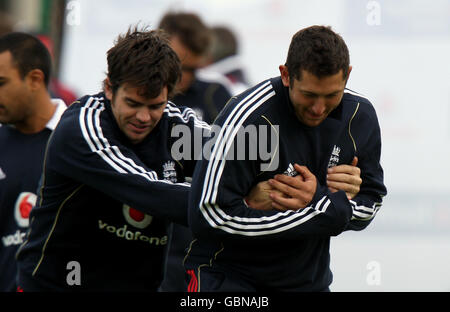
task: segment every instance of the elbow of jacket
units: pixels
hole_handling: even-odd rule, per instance
[[[335,213],[336,211],[335,219],[332,236],[336,236],[340,234],[348,228],[351,223],[352,213],[352,209],[350,205],[346,205],[339,207],[335,207]]]
[[[367,220],[353,220],[350,222],[349,223],[345,230],[357,231],[361,231],[368,227],[368,226],[371,222],[373,219],[374,218]]]
[[[334,214],[334,224],[333,228],[334,234],[332,235],[337,235],[344,231],[347,228],[351,221],[353,213],[353,210],[351,205],[347,199],[344,192],[336,192],[329,197],[332,199]]]
[[[199,211],[192,211],[192,209],[189,209],[187,221],[188,221],[188,226],[195,237],[199,237],[207,235],[208,229],[209,228],[204,225],[205,221],[203,217]]]

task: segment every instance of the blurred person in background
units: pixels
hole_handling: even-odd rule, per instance
[[[74,102],[77,98],[76,93],[69,87],[63,83],[54,75],[51,75],[48,87],[50,95],[54,98],[58,98],[64,101],[68,105]],[[13,18],[5,12],[0,12],[0,35],[6,34],[14,31],[14,27],[15,23]],[[54,60],[53,43],[51,39],[48,35],[42,34],[36,34],[30,31],[30,34],[38,38],[43,43],[50,53],[52,60]]]
[[[231,92],[228,87],[227,81],[216,76],[211,78],[207,77],[199,77],[197,74],[200,68],[204,66],[212,38],[210,30],[197,14],[184,12],[176,13],[170,12],[163,16],[159,24],[159,28],[169,34],[171,46],[180,59],[182,66],[182,75],[181,80],[177,85],[178,95],[174,97],[173,102],[178,105],[186,106],[192,108],[202,120],[209,124],[212,123],[231,96]]]
[[[0,291],[16,291],[16,274],[17,268],[15,255],[19,245],[24,241],[29,222],[29,214],[31,209],[36,203],[38,183],[41,176],[45,149],[49,136],[55,128],[66,107],[65,103],[59,99],[52,99],[48,89],[49,82],[51,78],[51,58],[48,50],[36,37],[23,33],[10,32],[0,38],[0,238]]]
[[[180,58],[182,70],[181,80],[177,86],[179,93],[172,100],[177,105],[191,107],[204,122],[212,123],[231,96],[231,91],[228,87],[229,83],[225,77],[217,74],[201,76],[197,75],[200,68],[204,66],[212,39],[210,30],[197,14],[187,12],[169,12],[162,17],[158,27],[164,30],[169,36],[171,46]],[[191,234],[189,228],[173,223],[169,240],[168,254],[164,279],[161,287],[161,291],[185,291],[186,287],[185,282],[184,269],[182,263],[186,250],[191,240]]]
[[[10,15],[4,12],[0,11],[0,36],[14,31],[14,20],[12,19]]]
[[[249,83],[239,53],[239,44],[238,39],[234,32],[229,27],[223,26],[216,26],[211,27],[212,41],[207,60],[207,66],[201,69],[204,71],[210,71],[220,73],[229,79],[233,88],[232,91],[233,95],[237,95],[249,87]]]
[[[230,74],[235,75],[236,79],[234,84],[221,73],[208,70],[200,69],[211,56],[209,54],[211,50],[208,45],[214,42],[216,59],[231,57],[232,61],[238,59],[234,55],[237,50],[235,37],[230,31],[226,30],[222,32],[220,27],[214,40],[211,36],[211,31],[201,20],[199,16],[191,13],[168,13],[162,18],[159,28],[169,33],[171,45],[181,59],[182,67],[182,78],[178,89],[182,92],[173,98],[173,102],[178,105],[189,106],[193,105],[198,108],[202,108],[214,106],[219,110],[218,102],[223,105],[227,102],[230,95],[220,90],[226,85],[234,95],[242,92],[244,75],[240,75],[241,70],[231,70]],[[169,241],[164,278],[159,291],[170,292],[186,291],[187,287],[183,262],[188,247],[192,240],[192,234],[190,228],[177,224],[172,224],[170,230]],[[259,200],[265,192],[265,184],[260,184],[259,188],[255,188],[251,194],[254,195],[249,200]],[[217,116],[213,115],[207,119],[210,123]],[[211,93],[217,89],[214,100]],[[230,49],[225,48],[228,43],[232,45]],[[204,76],[211,80],[203,80]],[[204,116],[205,112],[199,111]],[[196,69],[192,71],[188,69]]]

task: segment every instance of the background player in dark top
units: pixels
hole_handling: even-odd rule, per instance
[[[289,291],[327,291],[332,281],[329,250],[330,238],[346,230],[361,230],[368,226],[381,206],[382,199],[386,194],[380,162],[381,146],[380,129],[374,108],[367,99],[345,88],[351,70],[348,49],[342,38],[328,27],[314,26],[301,30],[293,36],[285,65],[280,66],[281,76],[264,81],[231,100],[214,122],[221,129],[210,158],[198,162],[193,178],[189,209],[189,222],[195,238],[190,247],[185,264],[189,277],[188,291],[255,291],[266,290]],[[269,160],[259,156],[255,161],[248,157],[244,160],[229,159],[225,148],[237,144],[237,132],[226,132],[230,128],[253,126],[271,130],[268,140],[275,141],[277,147]],[[334,182],[342,183],[349,177],[354,179],[354,173],[341,165],[354,165],[356,161],[361,171],[362,183],[356,195],[351,189],[335,191],[337,184],[329,184],[328,169],[343,168],[344,174],[332,173]],[[268,195],[273,209],[253,209],[252,198],[247,198],[249,205],[243,200],[251,188],[263,181],[269,181]],[[247,143],[259,152],[262,143],[257,141]],[[258,135],[265,134],[258,130]]]
[[[64,102],[56,99],[52,100],[48,90],[48,85],[51,73],[51,58],[45,46],[34,36],[23,33],[10,33],[0,37],[0,239],[0,291],[15,291],[17,266],[15,256],[18,247],[24,240],[29,221],[29,213],[36,200],[36,191],[41,174],[45,148],[48,138],[55,127],[66,106]]]
[[[161,20],[159,27],[168,33],[170,37],[170,44],[180,59],[182,70],[181,80],[177,85],[179,92],[172,100],[177,105],[191,107],[206,123],[211,123],[232,95],[226,85],[231,85],[224,76],[217,73],[199,76],[198,69],[202,67],[211,42],[211,32],[198,15],[192,13],[180,12],[178,13],[167,13]],[[168,255],[164,280],[160,290],[167,291],[182,291],[186,290],[184,268],[182,264],[186,249],[191,241],[191,233],[187,227],[177,224],[173,224],[170,233]]]
[[[25,291],[48,290],[155,291],[161,282],[164,251],[167,241],[167,221],[187,223],[186,203],[190,186],[184,182],[186,174],[191,176],[194,162],[173,160],[171,153],[171,129],[176,125],[187,125],[192,131],[210,128],[198,119],[192,109],[174,106],[169,100],[181,75],[180,62],[164,34],[159,31],[129,29],[125,35],[119,36],[114,46],[107,53],[108,70],[103,92],[82,97],[67,109],[49,141],[36,207],[32,209],[30,228],[26,240],[17,253],[19,266],[18,283]]]
[[[207,66],[201,69],[204,71],[208,71],[220,73],[226,77],[231,83],[233,95],[236,95],[246,90],[250,85],[245,69],[240,56],[240,46],[238,37],[232,29],[224,25],[211,27],[212,40],[207,59]]]
[[[173,102],[178,105],[188,106],[198,113],[201,119],[209,124],[213,122],[217,115],[225,105],[232,94],[227,85],[228,81],[223,77],[216,76],[212,78],[203,76],[199,77],[196,72],[205,65],[205,60],[212,39],[210,29],[204,23],[199,16],[193,13],[185,12],[174,13],[170,12],[163,16],[158,27],[170,35],[170,44],[180,59],[182,68],[182,76],[180,81],[177,86],[179,93],[173,98]]]

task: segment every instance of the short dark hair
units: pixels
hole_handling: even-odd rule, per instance
[[[315,25],[298,31],[292,38],[288,53],[286,64],[289,72],[289,77],[292,82],[294,79],[301,80],[301,71],[305,70],[319,78],[336,74],[342,69],[343,71],[343,78],[347,80],[350,61],[348,49],[343,38],[329,27]]]
[[[164,30],[171,36],[177,36],[183,45],[184,45],[197,55],[204,55],[208,50],[212,40],[210,30],[203,22],[197,14],[185,12],[177,13],[173,12],[169,12],[164,15],[159,24],[159,28]]]
[[[159,30],[148,31],[144,28],[130,27],[125,35],[120,35],[117,39],[114,46],[107,52],[108,76],[113,95],[122,84],[127,83],[142,89],[142,96],[150,98],[157,97],[165,86],[167,86],[169,99],[174,95],[176,85],[181,76],[181,66],[179,58],[171,48],[166,34]]]
[[[41,70],[44,75],[44,82],[46,87],[48,87],[51,73],[51,66],[52,66],[50,53],[43,43],[36,37],[30,34],[19,32],[11,32],[0,37],[0,54],[7,51],[11,52],[13,64],[17,69],[22,79],[32,70],[37,69]]]
[[[213,62],[216,62],[230,56],[236,55],[238,52],[238,41],[233,31],[229,28],[225,26],[216,26],[211,28],[212,37],[212,41],[210,51]]]

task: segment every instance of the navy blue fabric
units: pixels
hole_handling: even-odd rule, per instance
[[[383,181],[383,170],[380,164],[381,139],[377,116],[371,103],[365,98],[349,90],[345,91],[340,105],[317,127],[308,127],[299,122],[289,98],[288,89],[282,85],[281,77],[277,77],[263,82],[232,99],[219,115],[214,123],[222,128],[255,125],[257,129],[271,127],[278,142],[272,158],[268,160],[259,155],[256,160],[230,160],[226,157],[199,161],[194,173],[189,203],[189,223],[195,240],[187,256],[185,266],[187,270],[197,271],[199,267],[208,265],[210,271],[217,267],[245,279],[254,287],[271,290],[321,291],[328,288],[332,281],[329,249],[330,237],[338,235],[346,230],[361,230],[368,226],[380,207],[386,191]],[[295,211],[262,211],[249,208],[242,200],[257,183],[272,178],[277,174],[290,174],[295,163],[308,167],[317,179],[317,189],[314,197],[308,207]],[[331,193],[326,186],[327,167],[351,163],[355,155],[359,158],[358,166],[361,170],[362,185],[359,193],[352,201],[348,200],[344,191]],[[240,144],[233,135],[215,142],[215,146],[222,146],[226,143]],[[261,142],[250,142],[256,150],[260,151]],[[263,165],[275,164],[267,169]]]

